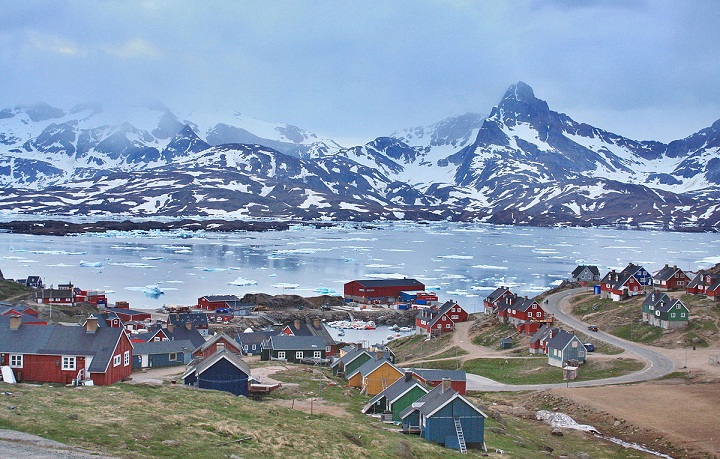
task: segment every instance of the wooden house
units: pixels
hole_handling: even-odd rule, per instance
[[[599,281],[601,276],[598,267],[593,265],[579,265],[572,271],[571,276],[572,280],[576,282],[594,282]]]
[[[442,384],[443,381],[449,381],[451,388],[462,395],[466,395],[467,385],[467,379],[466,372],[462,370],[423,369],[421,368],[409,368],[405,370],[411,372],[418,381],[430,387],[436,387]]]
[[[278,334],[278,332],[273,330],[265,330],[263,331],[238,333],[235,339],[240,345],[242,350],[243,355],[247,355],[251,356],[256,355],[261,355],[264,348],[269,342],[269,338]]]
[[[148,311],[140,311],[131,309],[121,308],[108,307],[105,311],[114,313],[125,323],[136,321],[143,321],[151,319],[151,313]]]
[[[586,360],[586,349],[583,344],[577,336],[564,330],[558,330],[552,337],[547,340],[547,346],[548,364],[562,368],[566,366],[570,360],[582,365]]]
[[[33,288],[40,289],[44,287],[44,285],[40,276],[28,276],[24,283],[25,286]]]
[[[507,322],[517,327],[529,322],[545,322],[545,312],[538,302],[535,300],[527,297],[511,296],[506,296],[505,298],[508,303],[507,312]]]
[[[403,431],[407,433],[417,433],[425,439],[465,453],[468,446],[475,446],[486,450],[484,437],[485,419],[487,415],[463,396],[451,389],[448,382],[438,386],[418,400],[400,414]]]
[[[206,358],[222,350],[239,355],[242,355],[242,349],[238,342],[225,333],[220,333],[215,335],[195,349],[192,353],[193,358]]]
[[[406,372],[404,377],[399,379],[384,390],[375,396],[362,408],[361,412],[365,414],[373,414],[390,415],[382,419],[395,422],[400,422],[400,413],[406,409],[428,392],[424,385],[413,377],[412,372]]]
[[[345,373],[349,386],[361,389],[361,392],[371,396],[376,395],[384,390],[396,381],[404,376],[404,372],[386,359],[382,358],[376,358],[366,362],[352,373]]]
[[[214,311],[218,309],[223,309],[225,308],[234,309],[238,307],[248,306],[240,301],[242,300],[235,295],[209,295],[198,298],[197,308]]]
[[[685,290],[690,281],[689,277],[680,269],[676,266],[670,266],[667,264],[653,276],[653,287],[657,290]]]
[[[182,377],[184,384],[203,389],[226,391],[239,396],[248,396],[251,373],[250,366],[237,355],[226,350],[220,350],[207,358],[197,361],[190,365]]]
[[[20,304],[14,305],[3,303],[0,306],[0,315],[15,315],[19,314],[31,316],[38,318],[40,313],[36,309],[26,305]]]
[[[74,292],[72,288],[56,288],[58,289],[50,288],[40,288],[35,294],[35,301],[40,304],[61,305],[75,305],[74,296]]]
[[[261,356],[261,360],[265,361],[276,360],[294,363],[303,363],[303,361],[314,361],[320,363],[324,363],[327,359],[325,351],[325,343],[322,337],[314,336],[292,336],[280,334],[269,338],[268,346],[263,349]]]
[[[468,313],[458,304],[452,301],[448,301],[438,308],[424,308],[417,314],[415,322],[417,332],[430,336],[431,335],[453,331],[457,322],[463,322],[468,320]]]
[[[24,326],[33,326],[37,325],[41,326],[48,325],[46,321],[30,315],[25,314],[12,313],[5,315],[0,315],[0,330],[10,327],[11,317],[17,317]]]
[[[325,348],[325,356],[329,357],[337,355],[342,344],[334,340],[334,339],[327,330],[323,322],[316,318],[314,319],[305,321],[295,320],[285,325],[280,329],[280,333],[290,336],[316,336],[323,339]]]
[[[512,296],[513,294],[510,289],[504,286],[500,286],[502,287],[497,288],[485,298],[483,302],[485,314],[489,314],[488,315],[497,313],[498,304],[503,301],[505,296]]]
[[[700,270],[688,284],[686,290],[688,294],[696,294],[705,295],[716,300],[720,300],[720,274],[711,273],[705,270]]]
[[[401,292],[416,291],[425,291],[425,285],[415,279],[403,278],[405,279],[388,279],[354,280],[344,284],[344,297],[347,302],[354,302],[366,304],[388,304],[397,302],[401,297]]]
[[[173,312],[168,315],[168,324],[172,324],[173,326],[180,327],[186,326],[189,321],[196,330],[203,336],[209,336],[209,323],[207,314],[203,312]]]
[[[630,263],[627,267],[620,272],[612,270],[603,277],[600,282],[601,288],[601,298],[609,298],[615,301],[620,301],[629,297],[639,295],[644,293],[644,287],[652,283],[652,275],[640,266]]]
[[[196,349],[206,343],[206,339],[202,336],[198,330],[193,327],[191,323],[187,323],[181,327],[176,327],[169,322],[165,328],[157,325],[150,327],[144,331],[132,335],[133,342],[139,341],[143,342],[154,341],[161,341],[172,340],[170,341],[188,340],[193,343],[193,349]]]
[[[529,352],[532,354],[547,354],[547,341],[555,335],[559,330],[559,329],[548,324],[543,324],[531,337],[529,341]]]
[[[122,380],[132,373],[132,356],[133,346],[124,330],[120,328],[99,327],[97,318],[91,317],[86,320],[83,326],[66,326],[58,325],[36,326],[23,326],[20,317],[10,316],[9,324],[0,330],[0,360],[2,364],[10,366],[17,381],[25,381],[68,384],[74,382],[81,384],[108,385]]]
[[[360,348],[354,348],[338,359],[334,360],[331,366],[334,375],[341,376],[345,376],[353,373],[362,365],[373,358],[372,354],[364,349]]]
[[[164,340],[160,341],[139,342],[133,343],[134,348],[132,365],[134,369],[152,368],[174,366],[185,365],[191,362],[194,347],[192,342],[188,340]]]
[[[101,306],[106,307],[108,303],[106,295],[104,290],[86,290],[76,289],[75,294],[75,303],[89,303],[95,305],[96,307]]]
[[[648,295],[642,305],[642,322],[665,329],[672,329],[687,326],[689,322],[690,313],[688,309],[681,300],[671,298],[666,294],[659,291],[654,291]]]

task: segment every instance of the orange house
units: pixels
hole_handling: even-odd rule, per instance
[[[376,395],[384,390],[398,380],[404,377],[404,372],[398,368],[385,358],[376,358],[367,362],[361,366],[351,374],[347,376],[348,380],[348,385],[352,387],[360,388],[362,393],[372,396]]]

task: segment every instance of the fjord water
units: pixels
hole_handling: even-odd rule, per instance
[[[631,262],[641,265],[653,273],[668,263],[692,272],[720,263],[719,234],[576,228],[544,228],[445,223],[424,224],[404,223],[342,225],[326,228],[298,226],[288,231],[222,233],[202,232],[142,232],[94,234],[66,237],[41,236],[0,233],[0,269],[6,278],[25,278],[30,275],[40,275],[47,286],[69,282],[83,289],[106,290],[110,302],[128,301],[134,309],[155,309],[165,305],[194,305],[199,297],[212,294],[280,293],[313,296],[327,293],[342,295],[343,284],[355,278],[414,277],[438,293],[441,301],[454,299],[471,311],[481,311],[483,298],[496,287],[504,284],[520,295],[532,297],[568,278],[577,264],[595,264],[604,273],[611,269],[621,269]]]

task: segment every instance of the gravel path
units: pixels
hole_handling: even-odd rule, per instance
[[[73,447],[37,436],[16,431],[0,429],[0,457],[4,458],[23,459],[88,459],[92,458],[97,459],[111,459],[112,457]]]

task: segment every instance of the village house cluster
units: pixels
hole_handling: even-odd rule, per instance
[[[220,390],[243,396],[256,396],[276,390],[280,385],[265,384],[253,378],[244,356],[259,355],[261,360],[329,367],[333,374],[371,398],[361,411],[402,426],[402,430],[461,451],[472,445],[484,447],[484,413],[465,398],[466,376],[464,371],[397,367],[392,350],[381,343],[364,348],[334,340],[320,319],[296,320],[270,329],[240,333],[234,338],[224,333],[210,334],[210,325],[228,322],[237,315],[247,315],[267,308],[244,304],[234,294],[199,297],[195,307],[168,307],[167,321],[152,321],[150,312],[132,310],[126,302],[116,302],[111,308],[103,291],[83,290],[69,283],[46,289],[39,276],[31,276],[22,282],[37,289],[35,300],[38,304],[74,305],[83,301],[99,308],[80,325],[48,325],[33,307],[0,303],[0,363],[4,380],[43,382],[78,385],[106,385],[130,378],[133,370],[169,366],[183,366],[182,383],[198,388]],[[685,305],[669,293],[680,290],[720,300],[720,276],[700,270],[692,279],[677,267],[668,265],[653,275],[640,266],[631,263],[621,271],[610,270],[602,279],[596,266],[578,266],[571,274],[574,281],[591,284],[599,296],[617,301],[646,293],[642,308],[642,321],[667,329],[687,325],[690,313]],[[455,330],[456,324],[468,320],[468,312],[454,300],[439,303],[436,294],[426,291],[422,283],[414,279],[390,279],[382,280],[354,280],[344,285],[345,302],[361,310],[384,308],[415,311],[415,331],[429,338]],[[548,364],[564,368],[584,363],[590,350],[574,333],[553,326],[554,318],[543,307],[545,302],[518,295],[502,285],[483,299],[484,312],[529,337],[529,353],[548,355]]]

